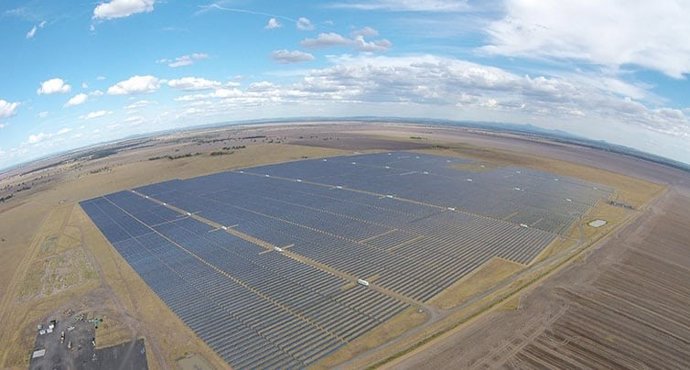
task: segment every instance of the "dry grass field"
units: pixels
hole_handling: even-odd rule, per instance
[[[313,367],[315,369],[329,369],[348,360],[353,358],[362,353],[372,350],[389,341],[400,336],[406,332],[425,323],[429,318],[427,313],[423,312],[419,312],[419,308],[413,307],[409,307],[388,321],[350,343],[333,354],[316,363]]]
[[[90,312],[106,319],[96,335],[99,348],[142,336],[147,340],[149,364],[152,369],[170,368],[175,361],[190,353],[200,353],[215,369],[227,366],[166,307],[111,246],[77,204],[81,200],[136,186],[177,178],[188,178],[234,168],[308,158],[343,154],[340,150],[262,142],[251,139],[238,142],[245,147],[229,155],[212,156],[207,154],[173,160],[148,160],[154,156],[191,151],[188,146],[198,147],[196,143],[163,144],[159,147],[71,165],[75,171],[64,171],[64,165],[36,174],[34,178],[53,178],[48,182],[16,197],[10,202],[0,204],[0,245],[4,258],[0,260],[0,316],[4,328],[0,336],[0,368],[26,368],[35,335],[34,326],[40,321],[68,310]],[[23,176],[17,181],[28,182],[32,177]],[[204,148],[209,154],[214,148]],[[251,132],[244,136],[258,136]]]
[[[317,363],[315,368],[359,368],[404,359],[403,366],[418,364],[419,344],[447,343],[457,330],[484,323],[483,318],[508,309],[517,316],[530,307],[531,290],[569,267],[589,263],[584,251],[647,213],[643,205],[663,193],[666,186],[619,173],[532,153],[529,145],[522,150],[482,146],[459,133],[435,132],[427,127],[348,124],[216,129],[157,137],[104,157],[67,161],[46,169],[0,179],[0,186],[33,183],[33,188],[0,205],[0,318],[4,325],[0,337],[0,368],[26,368],[34,339],[36,322],[65,311],[86,312],[105,318],[97,333],[99,347],[139,337],[145,337],[150,368],[164,369],[201,363],[211,368],[227,368],[226,364],[171,312],[112,247],[76,203],[102,194],[176,178],[188,178],[235,168],[309,158],[349,154],[354,151],[403,149],[475,159],[478,163],[464,166],[463,170],[481,171],[507,165],[516,165],[579,178],[616,188],[616,199],[635,208],[630,210],[601,202],[527,267],[495,258],[432,300],[421,313],[414,306]],[[673,274],[688,271],[682,248],[670,244],[683,238],[677,221],[658,224],[656,234],[667,232],[669,245],[660,259],[644,258],[652,253],[641,245],[599,282],[600,291],[591,294],[562,288],[554,299],[567,302],[574,321],[562,321],[563,312],[547,321],[558,331],[590,317],[598,305],[617,305],[611,316],[639,308],[653,312],[652,299],[636,302],[631,297],[668,285],[672,292],[666,297],[653,297],[663,304],[666,321],[651,314],[642,321],[682,339],[685,334],[667,326],[671,323],[687,324],[677,303],[689,303],[681,297],[688,288]],[[526,352],[514,351],[514,363],[533,364],[534,353],[554,351],[525,345]],[[635,276],[621,275],[627,271],[646,274],[638,290],[626,291],[622,281]],[[526,328],[526,336],[547,344],[553,340]],[[602,218],[609,222],[599,229],[585,226],[590,220]],[[427,354],[446,353],[443,344],[432,350],[422,347]],[[656,268],[666,268],[672,275],[650,276]],[[676,206],[674,216],[681,217],[683,212]],[[642,330],[632,325],[630,330]]]
[[[509,278],[518,272],[522,270],[525,266],[498,257],[494,257],[486,263],[475,270],[470,274],[460,280],[432,299],[429,303],[441,309],[447,310],[456,307],[461,304],[469,298],[490,288],[500,282]]]

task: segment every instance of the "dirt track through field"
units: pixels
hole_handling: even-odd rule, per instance
[[[40,250],[41,245],[47,236],[51,233],[61,233],[69,217],[56,217],[60,222],[59,226],[47,227],[48,222],[56,213],[63,212],[71,212],[71,208],[62,207],[54,210],[42,220],[40,230],[44,232],[37,233],[30,245],[26,254],[17,267],[15,275],[5,291],[7,292],[0,303],[0,322],[6,323],[9,320],[7,316],[10,312],[8,308],[17,298],[18,291],[18,287],[24,280],[33,261]],[[3,331],[0,335],[1,341],[11,341],[20,333],[14,333],[10,331]],[[0,364],[5,364],[9,352],[5,352],[0,362]]]

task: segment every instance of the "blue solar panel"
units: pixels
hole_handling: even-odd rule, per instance
[[[299,161],[226,172],[185,180],[174,180],[108,195],[81,203],[85,211],[122,256],[181,319],[233,366],[254,368],[269,365],[280,367],[305,367],[403,310],[407,305],[390,296],[359,286],[352,287],[347,280],[328,271],[360,278],[376,277],[375,284],[422,303],[428,300],[495,256],[528,265],[546,246],[601,199],[611,196],[612,189],[578,180],[527,169],[508,167],[466,171],[468,160],[404,152],[395,152]],[[284,248],[290,252],[278,253],[272,247]]]

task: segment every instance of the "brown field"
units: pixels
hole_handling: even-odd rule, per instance
[[[601,243],[593,253],[564,269],[522,297],[519,309],[511,312],[494,312],[428,345],[390,362],[388,366],[396,368],[655,368],[685,368],[690,361],[690,253],[688,229],[690,225],[690,198],[673,190],[667,193],[643,215]]]
[[[556,336],[567,337],[573,329],[596,331],[618,314],[630,318],[629,331],[611,339],[611,355],[619,342],[641,345],[641,324],[674,338],[672,356],[687,352],[688,285],[674,274],[689,272],[688,251],[671,244],[684,240],[678,224],[689,219],[676,206],[673,220],[659,221],[680,196],[676,191],[664,194],[664,200],[648,210],[644,205],[684,176],[631,159],[622,159],[590,150],[549,145],[508,136],[491,136],[460,129],[350,123],[346,124],[270,126],[203,130],[144,139],[101,158],[61,159],[59,164],[26,174],[13,173],[0,179],[0,189],[18,189],[21,184],[32,184],[31,189],[18,193],[8,202],[0,203],[0,319],[4,323],[0,338],[0,368],[26,368],[38,321],[67,310],[90,313],[105,318],[97,333],[99,347],[139,337],[145,337],[149,364],[152,370],[201,365],[219,369],[228,366],[186,327],[157,297],[105,239],[76,203],[115,191],[176,178],[186,178],[241,167],[372,150],[418,150],[435,154],[462,156],[480,161],[463,169],[479,171],[499,166],[517,165],[580,178],[616,188],[618,201],[634,206],[633,210],[599,203],[560,240],[556,241],[527,267],[495,258],[432,300],[421,312],[414,306],[317,363],[316,368],[363,368],[372,364],[411,367],[468,365],[564,364],[549,357],[558,349],[566,347],[571,355],[596,357],[592,342],[557,341]],[[649,235],[636,231],[636,246],[610,265],[610,274],[600,273],[597,278],[583,276],[587,266],[600,260],[592,257],[621,247],[621,225],[642,225]],[[656,252],[661,246],[646,246],[643,236],[658,238],[663,231],[668,236],[666,249]],[[670,290],[666,297],[644,296],[660,286]],[[585,225],[598,217],[609,222],[598,230]],[[614,308],[605,315],[593,317],[598,307]],[[526,343],[517,349],[511,340],[521,337]],[[501,337],[507,344],[502,347],[488,340]],[[526,314],[535,306],[543,316]],[[487,330],[493,335],[477,339],[482,330]],[[649,275],[658,268],[669,274]],[[634,288],[625,284],[627,280],[639,283]],[[504,356],[504,348],[510,348],[511,356]],[[593,362],[571,362],[575,364],[604,364]],[[591,329],[577,322],[591,322]],[[575,276],[563,281],[564,273]],[[587,258],[590,248],[598,250]],[[635,317],[635,310],[645,313]]]
[[[124,152],[112,157],[63,165],[37,173],[2,180],[2,186],[11,181],[40,184],[29,191],[17,194],[9,203],[0,203],[0,244],[4,257],[0,262],[0,316],[4,324],[0,336],[0,368],[26,368],[35,336],[34,328],[39,321],[67,310],[90,312],[104,318],[104,323],[98,330],[98,347],[106,346],[143,336],[147,341],[149,365],[152,369],[171,368],[176,360],[190,353],[199,353],[216,369],[228,366],[168,309],[109,244],[78,205],[78,201],[124,189],[174,178],[192,177],[234,168],[299,159],[344,154],[340,150],[292,145],[252,139],[242,141],[232,140],[233,145],[247,146],[230,155],[212,156],[206,154],[172,160],[148,160],[154,156],[197,151],[201,145],[207,154],[215,149],[198,144],[193,140],[181,142],[175,138],[153,149],[148,147],[132,153]],[[242,136],[256,136],[255,130],[247,130]],[[216,145],[228,145],[226,141]]]

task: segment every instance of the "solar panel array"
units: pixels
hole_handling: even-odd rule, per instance
[[[260,253],[265,249],[226,233],[217,231],[204,223],[178,214],[169,214],[168,210],[129,192],[122,192],[82,203],[83,208],[111,241],[114,247],[164,302],[194,331],[232,365],[242,368],[271,367],[282,368],[305,367],[403,310],[406,304],[375,291],[359,286],[343,290],[348,281],[276,253]],[[144,222],[145,215],[159,213],[161,218]]]
[[[156,293],[194,331],[233,366],[241,368],[270,367],[305,367],[378,325],[407,307],[409,302],[425,302],[494,256],[528,264],[558,235],[599,200],[610,195],[611,189],[577,180],[526,169],[502,168],[478,172],[458,170],[455,165],[469,162],[453,158],[399,152],[300,161],[220,173],[187,180],[173,180],[82,202],[83,207],[110,242]],[[369,279],[380,290],[353,285],[352,278]],[[284,252],[274,251],[270,246],[284,248]],[[210,225],[224,225],[230,232]]]

